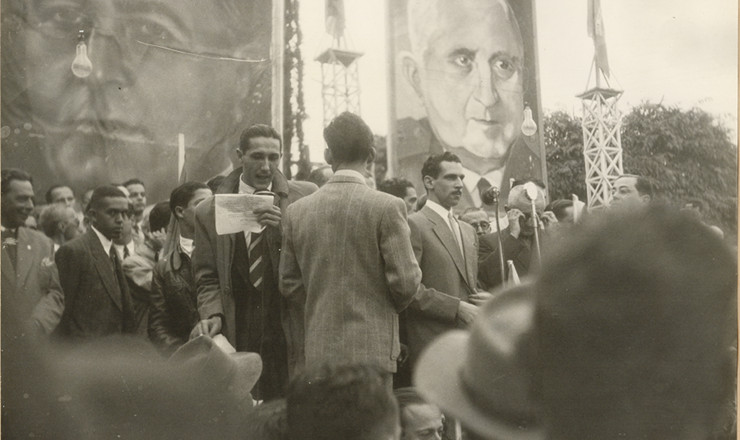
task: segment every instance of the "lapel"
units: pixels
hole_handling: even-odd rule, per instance
[[[463,279],[469,284],[468,277],[462,255],[450,228],[444,220],[437,213],[427,206],[425,206],[421,211],[433,225],[432,229],[448,252]]]
[[[7,251],[3,247],[2,252],[2,285],[6,288],[8,293],[15,291],[16,281],[16,272],[9,255]]]
[[[473,288],[473,280],[475,280],[473,261],[474,263],[477,258],[477,250],[475,247],[476,238],[475,234],[475,230],[471,230],[471,228],[465,228],[461,223],[461,233],[463,241],[463,247],[465,258],[467,278],[466,279],[469,286]]]
[[[120,310],[123,310],[121,294],[120,288],[109,256],[105,251],[99,239],[93,230],[90,228],[86,234],[86,244],[92,257],[96,269],[100,277],[102,284],[113,301]]]
[[[35,249],[32,248],[36,245],[36,243],[32,243],[30,233],[23,227],[18,227],[17,261],[16,274],[18,286],[24,286],[32,267],[36,264],[34,256]]]

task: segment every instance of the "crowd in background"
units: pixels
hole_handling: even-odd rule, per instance
[[[590,213],[576,200],[548,200],[546,184],[526,176],[511,180],[506,199],[499,202],[495,188],[481,193],[482,207],[458,211],[465,175],[459,158],[450,151],[428,156],[419,172],[426,194],[418,194],[412,183],[399,177],[375,183],[369,171],[375,157],[372,132],[358,116],[344,112],[324,130],[329,165],[316,168],[306,182],[287,180],[279,171],[283,140],[271,126],[257,125],[243,130],[237,150],[238,165],[231,173],[203,182],[184,182],[172,190],[169,200],[147,200],[146,183],[137,178],[101,185],[78,195],[64,182],[47,189],[43,205],[38,205],[32,176],[19,169],[2,170],[2,234],[3,436],[10,438],[213,438],[284,439],[735,438],[736,253],[722,241],[722,231],[701,221],[702,201],[689,199],[681,209],[656,203],[650,179],[630,174],[614,178],[611,207]],[[262,230],[219,235],[216,227],[218,194],[263,194],[274,201],[252,211]]]

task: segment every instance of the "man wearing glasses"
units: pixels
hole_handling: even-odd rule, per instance
[[[471,207],[465,210],[465,212],[460,216],[460,220],[471,225],[475,229],[476,233],[479,238],[491,232],[491,224],[487,213],[481,209]]]
[[[177,158],[179,134],[183,133],[187,179],[204,181],[229,169],[229,152],[237,142],[241,127],[270,121],[270,78],[271,0],[204,2],[196,0],[32,0],[3,0],[2,5],[2,119],[3,163],[26,166],[43,187],[62,181],[78,191],[110,181],[123,181],[134,175],[147,183],[147,194],[154,200],[165,199],[177,180]],[[92,67],[85,77],[71,68],[82,42]]]

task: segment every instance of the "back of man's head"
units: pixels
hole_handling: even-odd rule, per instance
[[[597,219],[585,226],[569,245],[553,255],[545,264],[537,284],[538,300],[535,319],[536,351],[539,358],[535,391],[542,399],[547,430],[551,439],[599,438],[709,438],[725,405],[733,399],[736,319],[736,264],[733,255],[712,232],[678,212],[660,205]]]
[[[332,156],[332,165],[336,165],[342,163],[356,163],[364,161],[369,157],[374,146],[373,133],[367,124],[358,116],[349,112],[344,112],[332,120],[330,124],[323,131],[324,138]]]
[[[412,183],[406,179],[402,178],[390,178],[384,180],[378,184],[378,190],[385,193],[390,194],[396,197],[401,198],[405,198],[407,188],[414,188]]]
[[[305,372],[290,383],[287,394],[287,416],[289,439],[336,440],[378,440],[395,439],[399,430],[399,417],[397,404],[380,370],[373,367],[361,365],[342,365],[338,366],[325,366]]]

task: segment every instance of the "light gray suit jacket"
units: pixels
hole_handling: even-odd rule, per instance
[[[422,210],[409,216],[412,243],[415,255],[422,271],[422,283],[425,287],[405,312],[403,318],[405,322],[408,348],[411,364],[415,362],[424,347],[434,338],[445,331],[456,328],[456,318],[459,301],[468,301],[468,297],[475,293],[478,267],[477,258],[478,246],[477,237],[473,228],[465,222],[459,222],[462,236],[464,257],[461,253],[451,230],[443,218],[426,205]]]
[[[390,372],[396,372],[396,362],[400,351],[398,313],[406,308],[420,287],[421,273],[413,254],[404,200],[370,189],[359,177],[335,176],[316,193],[299,200],[287,208],[283,226],[283,246],[280,265],[282,294],[291,301],[305,305],[305,365],[311,367],[327,362],[358,362],[374,364]]]

